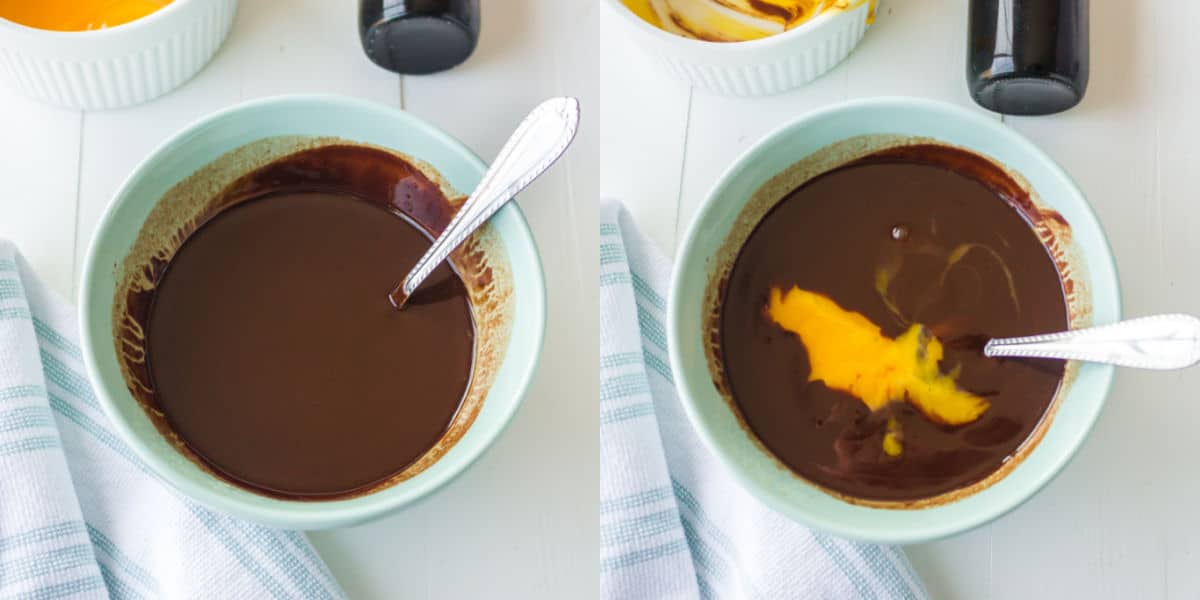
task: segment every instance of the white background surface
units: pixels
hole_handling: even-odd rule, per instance
[[[474,58],[443,76],[401,78],[372,65],[359,49],[356,0],[243,0],[230,38],[208,68],[181,89],[142,106],[111,112],[82,113],[46,107],[16,96],[0,86],[0,237],[12,238],[45,280],[73,299],[78,273],[95,225],[124,177],[165,138],[202,116],[247,99],[291,92],[338,93],[404,108],[446,130],[489,161],[524,114],[546,96],[569,94],[583,96],[585,130],[567,158],[519,198],[542,252],[550,304],[545,351],[530,394],[508,431],[480,461],[446,488],[412,508],[369,525],[310,536],[352,598],[585,598],[598,590],[597,392],[598,332],[596,289],[598,274],[595,153],[587,126],[595,127],[595,111],[587,97],[596,84],[587,71],[570,68],[594,42],[584,24],[595,10],[569,10],[587,5],[586,0],[484,0],[484,33]]]
[[[73,295],[77,272],[95,223],[122,179],[156,145],[192,120],[245,99],[290,92],[331,92],[403,107],[456,135],[488,160],[525,111],[543,97],[569,92],[584,97],[584,132],[567,160],[520,198],[543,253],[549,283],[550,321],[541,372],[511,428],[482,460],[454,483],[419,505],[372,525],[311,536],[354,598],[589,598],[597,586],[596,367],[596,191],[625,200],[643,227],[668,252],[722,169],[754,141],[788,118],[843,99],[879,95],[912,95],[971,105],[964,86],[965,0],[883,0],[878,20],[858,50],[834,72],[798,92],[754,100],[713,97],[679,86],[648,65],[598,0],[485,0],[484,36],[475,58],[448,75],[402,79],[372,66],[358,50],[354,2],[347,0],[244,0],[232,36],[211,66],[185,87],[147,105],[119,111],[86,114],[43,107],[0,90],[0,235],[15,240],[37,270],[65,295]],[[987,527],[949,540],[908,549],[936,598],[1193,598],[1200,589],[1200,513],[1192,508],[1200,490],[1195,468],[1200,426],[1200,370],[1177,373],[1121,372],[1103,418],[1076,460],[1035,499]],[[1122,279],[1127,316],[1179,310],[1200,314],[1200,286],[1193,267],[1200,258],[1200,150],[1200,120],[1193,109],[1200,91],[1199,4],[1092,1],[1092,80],[1085,103],[1066,115],[1006,120],[1056,158],[1079,182],[1109,234]]]
[[[1056,480],[1027,504],[990,525],[959,537],[907,549],[935,598],[990,599],[1060,599],[1196,598],[1200,585],[1200,512],[1193,507],[1200,488],[1195,459],[1200,436],[1199,369],[1178,373],[1121,372],[1101,420],[1083,450]],[[1005,120],[1044,148],[1072,174],[1098,212],[1117,258],[1127,316],[1176,311],[1200,313],[1200,288],[1194,268],[1200,259],[1200,150],[1200,120],[1195,109],[1199,90],[1200,6],[1192,2],[1091,1],[1091,85],[1083,104],[1065,115]],[[624,199],[643,228],[667,251],[673,250],[695,210],[725,168],[757,139],[796,115],[846,99],[882,95],[911,95],[973,106],[965,86],[966,0],[881,0],[880,16],[856,52],[836,70],[802,90],[774,97],[747,100],[715,97],[674,84],[646,65],[638,49],[623,39],[622,22],[602,14],[603,62],[605,129],[601,134],[602,195]]]

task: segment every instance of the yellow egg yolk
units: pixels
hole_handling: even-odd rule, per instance
[[[793,287],[787,293],[778,288],[772,289],[766,311],[769,318],[784,329],[797,335],[807,351],[810,367],[809,381],[820,381],[830,388],[848,393],[860,399],[874,412],[892,402],[907,401],[934,422],[951,425],[962,425],[978,419],[990,404],[982,398],[958,388],[956,380],[957,373],[944,374],[938,369],[944,350],[941,341],[927,333],[923,325],[915,324],[894,340],[885,336],[880,328],[860,313],[846,310],[825,295]],[[890,425],[883,449],[891,456],[898,456],[902,449],[899,427]]]
[[[33,28],[58,31],[88,31],[113,27],[139,19],[157,11],[170,4],[171,0],[0,0],[0,17]]]
[[[887,429],[882,444],[882,449],[888,456],[895,457],[900,455],[903,450],[903,436],[901,428],[898,421],[893,418],[889,418],[887,425]]]

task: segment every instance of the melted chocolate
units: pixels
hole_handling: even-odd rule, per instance
[[[1062,330],[1068,326],[1067,305],[1056,264],[1024,216],[1032,205],[1020,187],[992,163],[966,152],[939,146],[917,146],[881,152],[819,176],[789,194],[764,217],[742,247],[723,290],[720,312],[720,344],[725,381],[746,424],[771,452],[797,474],[836,493],[873,501],[908,501],[936,496],[983,480],[1017,452],[1038,425],[1052,402],[1065,370],[1062,362],[988,359],[981,354],[982,341],[992,337],[1024,335]],[[824,293],[844,308],[863,314],[894,339],[913,323],[922,323],[945,343],[942,373],[961,367],[958,386],[989,401],[991,406],[978,420],[958,427],[934,423],[907,402],[894,402],[874,413],[858,398],[810,380],[807,352],[798,337],[771,322],[763,313],[771,287],[793,287]],[[891,418],[903,433],[903,453],[893,458],[881,448]],[[898,268],[886,295],[900,314],[890,309],[876,286],[878,269],[891,264]],[[978,245],[955,262],[950,255],[965,243]]]
[[[386,295],[430,245],[430,233],[444,227],[454,209],[438,187],[409,164],[383,151],[353,146],[333,146],[306,151],[271,164],[241,178],[212,203],[212,213],[186,240],[158,275],[154,289],[130,303],[134,318],[145,324],[152,406],[163,412],[167,426],[218,474],[259,492],[284,497],[323,498],[353,495],[402,471],[439,442],[454,417],[471,379],[475,336],[467,290],[457,275],[445,265],[439,267],[403,311],[394,310]]]

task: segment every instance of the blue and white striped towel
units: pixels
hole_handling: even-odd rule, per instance
[[[184,499],[158,480],[110,428],[84,375],[73,309],[37,279],[12,244],[0,239],[0,599],[111,598],[121,599],[198,598],[337,599],[345,595],[302,534],[269,529],[210,512]]]
[[[737,485],[695,437],[677,399],[668,359],[665,320],[670,264],[634,227],[629,215],[618,202],[604,202],[601,207],[600,248],[601,321],[601,561],[603,598],[624,600],[659,599],[925,599],[929,595],[903,553],[896,548],[854,543],[811,531],[769,510]]]

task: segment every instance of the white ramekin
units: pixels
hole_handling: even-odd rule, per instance
[[[155,98],[179,86],[200,71],[222,44],[233,22],[238,0],[176,0],[161,10],[129,23],[107,29],[79,32],[64,32],[35,29],[0,18],[0,77],[3,83],[30,97],[53,105],[86,110],[103,110],[135,105]]]
[[[674,75],[693,86],[719,94],[739,96],[758,96],[774,94],[804,85],[830,70],[849,55],[860,41],[869,25],[868,20],[873,2],[867,1],[850,10],[827,12],[790,31],[758,40],[730,43],[714,43],[687,38],[666,32],[644,21],[627,8],[620,0],[606,0],[619,13],[625,28],[641,47],[652,57],[663,62]]]

